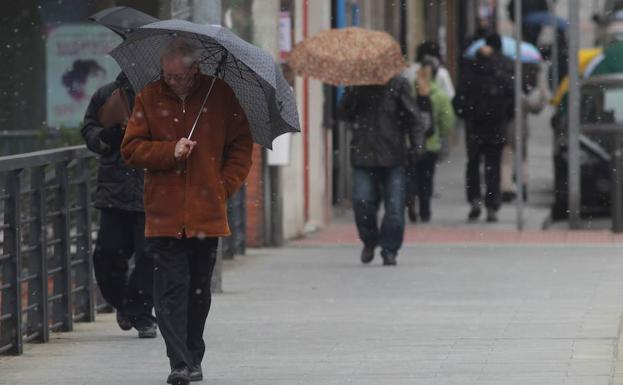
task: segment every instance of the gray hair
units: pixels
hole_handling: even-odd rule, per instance
[[[199,54],[197,48],[190,43],[186,40],[182,38],[174,38],[162,51],[160,57],[160,62],[167,61],[171,60],[175,58],[181,57],[188,66],[199,62]]]

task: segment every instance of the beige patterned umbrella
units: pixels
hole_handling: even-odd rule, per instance
[[[297,45],[289,56],[288,63],[297,74],[311,77],[332,85],[350,86],[357,85],[380,85],[385,84],[394,76],[402,72],[406,67],[399,45],[392,36],[385,32],[369,30],[355,27],[325,30]]]

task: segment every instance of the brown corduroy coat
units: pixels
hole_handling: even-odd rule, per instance
[[[126,129],[121,149],[123,157],[130,166],[145,168],[144,201],[146,219],[145,230],[146,237],[218,237],[231,235],[227,220],[227,199],[240,188],[251,167],[252,139],[247,118],[232,90],[224,81],[217,79],[191,139],[197,142],[189,158],[180,162],[174,158],[175,145],[180,138],[188,136],[213,78],[200,74],[196,84],[183,102],[162,80],[151,83],[137,95],[133,112]]]

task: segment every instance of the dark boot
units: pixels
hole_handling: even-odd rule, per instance
[[[397,253],[383,250],[381,253],[383,260],[383,265],[388,266],[395,266],[397,263]]]
[[[203,377],[201,365],[196,365],[198,366],[192,366],[189,370],[189,374],[190,382],[195,382],[202,381]]]
[[[144,315],[142,316],[137,316],[133,322],[133,326],[138,332],[138,338],[153,338],[157,337],[157,325],[153,317]]]
[[[177,368],[173,368],[167,379],[167,384],[178,385],[188,385],[190,381],[189,369],[185,365]]]
[[[361,262],[365,264],[367,264],[371,262],[374,258],[375,248],[374,246],[367,246],[367,245],[362,249],[361,256]]]
[[[497,210],[491,209],[488,208],[487,211],[487,219],[486,217],[487,222],[492,223],[497,222],[498,220],[497,214]]]
[[[480,202],[472,202],[470,211],[468,215],[468,220],[470,221],[474,221],[478,219],[480,217],[481,213],[481,206]]]
[[[118,325],[122,330],[127,331],[131,329],[132,329],[133,325],[132,324],[131,318],[119,311],[117,311],[116,316],[116,318]]]

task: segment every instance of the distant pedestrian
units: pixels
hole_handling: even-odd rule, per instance
[[[134,93],[126,76],[122,72],[115,81],[99,88],[93,96],[85,114],[84,123],[81,133],[89,149],[100,155],[97,183],[94,205],[100,210],[100,224],[93,257],[95,276],[103,298],[118,311],[116,315],[118,324],[122,330],[138,329],[139,338],[156,338],[156,323],[152,313],[153,261],[145,252],[143,193],[143,169],[130,167],[123,162],[120,152],[120,146],[129,115],[134,103]],[[134,269],[129,272],[129,259],[134,258]]]
[[[455,94],[455,88],[448,70],[443,64],[440,47],[436,41],[424,41],[416,48],[416,60],[402,73],[412,85],[416,80],[418,71],[424,59],[428,57],[430,58],[434,58],[439,62],[434,79],[439,87],[452,99]]]
[[[464,118],[466,126],[467,165],[466,170],[466,187],[467,199],[471,207],[468,217],[470,221],[478,219],[481,214],[482,199],[480,169],[481,161],[484,157],[486,192],[484,203],[487,209],[487,222],[497,222],[497,212],[501,204],[500,183],[500,167],[502,150],[507,138],[505,130],[514,113],[514,97],[513,62],[502,54],[502,43],[499,34],[491,34],[486,39],[486,45],[479,50],[475,58],[464,70],[458,90],[453,102],[457,115]]]
[[[519,193],[524,200],[528,200],[528,146],[530,135],[530,127],[528,115],[540,113],[546,105],[549,98],[547,90],[546,80],[542,73],[540,64],[524,64],[523,69],[524,76],[523,78],[522,101],[523,105],[522,126],[522,166],[523,186],[520,188],[515,186],[514,179],[515,174],[514,165],[514,154],[516,150],[516,128],[515,119],[508,122],[506,133],[507,135],[506,144],[503,148],[501,170],[501,194],[503,202],[512,202]]]
[[[203,377],[201,365],[205,351],[203,332],[211,305],[211,279],[216,260],[218,237],[231,235],[227,219],[227,199],[241,187],[251,167],[252,141],[248,120],[233,91],[227,83],[220,79],[201,74],[198,53],[189,42],[175,38],[164,50],[160,59],[162,74],[160,79],[149,84],[137,95],[136,104],[122,144],[122,155],[129,165],[146,169],[145,186],[146,233],[149,253],[154,257],[154,303],[159,324],[166,346],[171,369],[167,382],[176,385],[184,385],[191,381],[200,381]],[[187,138],[197,121],[192,140]],[[207,104],[201,108],[207,94]]]
[[[422,96],[429,96],[432,110],[432,129],[428,131],[423,154],[416,161],[409,173],[410,177],[408,181],[408,214],[411,221],[416,222],[418,214],[416,210],[416,196],[419,204],[419,216],[422,222],[429,222],[432,216],[431,203],[433,192],[435,171],[438,158],[443,142],[454,131],[455,117],[451,101],[447,94],[441,88],[434,79],[439,66],[437,59],[433,57],[428,57],[423,60],[418,73],[417,81],[414,85],[416,94],[419,96],[418,101],[427,100]]]
[[[403,242],[405,222],[406,181],[405,168],[409,151],[421,151],[423,142],[422,135],[428,127],[421,124],[420,113],[406,78],[398,76],[391,79],[386,85],[374,86],[358,86],[348,88],[339,105],[341,118],[351,123],[352,132],[351,153],[351,161],[353,168],[353,205],[358,232],[364,245],[361,255],[361,263],[370,263],[374,258],[376,246],[380,246],[384,265],[395,265],[397,256]],[[380,228],[377,223],[377,213],[383,200],[385,212]],[[407,137],[411,145],[407,146]]]
[[[485,39],[488,35],[492,33],[491,28],[490,22],[488,17],[481,17],[476,18],[476,29],[472,35],[467,37],[463,43],[463,47],[468,47],[478,40]]]
[[[526,20],[531,14],[539,12],[549,12],[548,0],[521,0],[522,20]],[[537,23],[530,23],[522,22],[522,40],[530,43],[536,46],[543,28],[543,26]],[[515,22],[515,0],[511,0],[508,4],[507,9],[509,17],[512,22]]]

